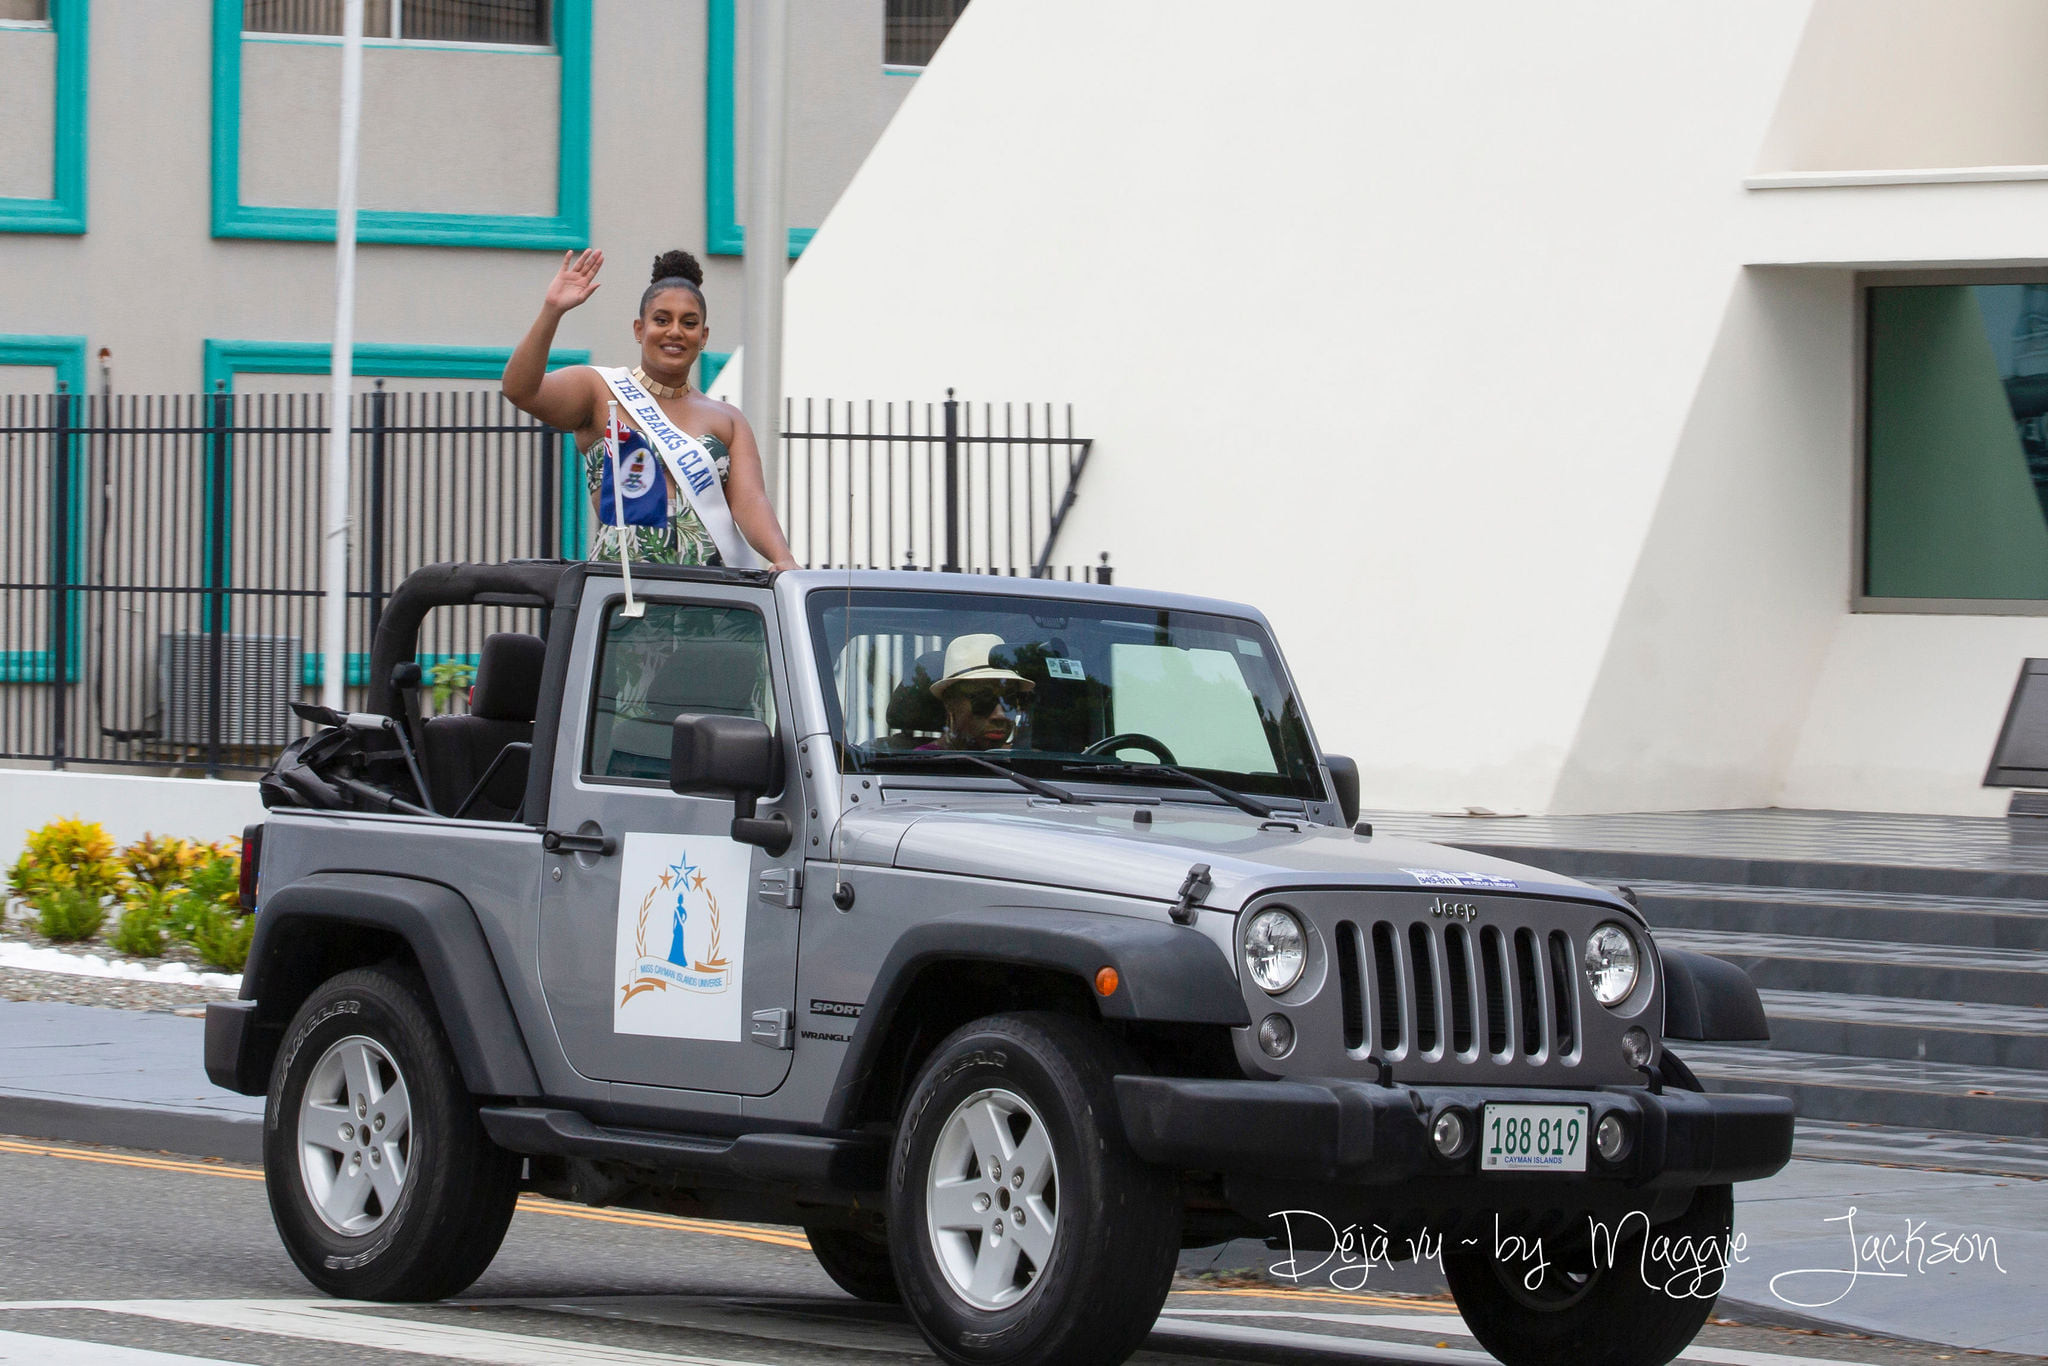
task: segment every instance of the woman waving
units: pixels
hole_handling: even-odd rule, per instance
[[[579,366],[547,373],[547,356],[561,317],[597,292],[602,252],[567,253],[548,289],[538,317],[507,363],[501,390],[519,409],[572,434],[583,459],[599,527],[589,556],[675,564],[788,569],[797,567],[768,500],[756,440],[740,409],[694,391],[689,378],[709,334],[700,263],[688,252],[675,250],[657,257],[633,327],[641,362],[631,370]],[[606,425],[614,402],[622,424],[616,462],[607,450]]]

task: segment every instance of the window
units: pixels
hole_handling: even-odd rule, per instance
[[[774,728],[775,716],[763,619],[756,611],[738,607],[648,602],[643,618],[625,618],[617,601],[607,611],[584,775],[589,778],[646,780],[667,783],[672,723],[677,714],[692,713],[752,717]]]
[[[813,593],[809,603],[827,700],[847,771],[901,773],[933,768],[942,751],[987,751],[1022,771],[1058,782],[1086,778],[1146,785],[1145,767],[1171,763],[1242,791],[1319,801],[1324,795],[1300,712],[1267,632],[1254,622],[1193,612],[999,594],[937,593],[888,589]],[[955,777],[968,771],[956,762],[939,770]]]
[[[884,64],[890,67],[922,68],[927,65],[966,7],[968,0],[886,0]]]
[[[1999,281],[1880,286],[1867,290],[1868,362],[1864,593],[1873,599],[2048,600],[2048,282]]]
[[[46,25],[48,21],[48,0],[0,0],[0,24],[15,25]]]
[[[365,37],[374,39],[535,46],[545,46],[551,41],[548,0],[365,0]],[[244,0],[244,32],[339,36],[342,26],[343,0]]]

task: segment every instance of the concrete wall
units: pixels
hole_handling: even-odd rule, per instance
[[[117,843],[129,843],[149,832],[213,841],[240,836],[245,825],[263,819],[263,809],[254,783],[189,779],[0,769],[0,860],[10,864],[19,852],[26,831],[56,818],[74,816],[100,823]]]
[[[192,392],[199,387],[205,338],[324,341],[332,337],[332,245],[210,237],[210,6],[157,0],[94,0],[90,68],[90,231],[82,237],[0,233],[0,331],[88,335],[91,347],[110,346],[118,392]],[[603,0],[593,6],[591,240],[608,255],[604,290],[564,322],[557,342],[613,364],[632,360],[631,320],[653,256],[677,246],[705,253],[706,8],[703,0]],[[551,210],[555,199],[555,58],[546,55],[376,50],[367,55],[364,202],[367,207]],[[363,342],[511,347],[530,324],[559,252],[367,244],[359,254],[356,335]],[[792,122],[791,222],[812,227],[850,177],[869,141],[915,79],[881,74],[882,0],[797,0],[792,21],[793,104],[817,103]],[[337,46],[245,41],[244,202],[331,203],[335,136],[326,91],[340,65]],[[741,342],[742,264],[738,257],[705,258],[715,350]],[[12,52],[50,45],[48,34],[0,32],[0,63]],[[20,154],[10,125],[0,156],[39,155],[47,178],[47,130]],[[413,75],[453,65],[473,74],[440,88]],[[10,67],[0,67],[0,102],[16,99]],[[32,377],[8,368],[0,378],[9,388]],[[49,99],[31,103],[47,124]],[[435,146],[444,126],[459,134]]]
[[[0,131],[0,197],[46,197],[52,193],[55,68],[56,43],[52,33],[30,29],[0,28]]]
[[[364,51],[359,196],[361,208],[549,216],[556,210],[560,58],[551,54],[380,46]],[[339,69],[334,45],[249,40],[243,43],[241,182],[244,203],[333,208],[337,194]]]
[[[1618,9],[1598,0],[1535,8],[1483,0],[1413,9],[1310,3],[1286,27],[1245,26],[1227,5],[978,0],[851,184],[790,281],[789,392],[1071,400],[1096,450],[1057,560],[1114,550],[1119,580],[1247,599],[1271,613],[1325,743],[1360,757],[1369,807],[1611,810],[1771,804],[1983,812],[2003,799],[1977,789],[2020,657],[2048,653],[2048,622],[1852,615],[1857,405],[1856,272],[1935,263],[2047,264],[2038,236],[2048,186],[2020,184],[1751,192],[1743,184],[1797,104],[1787,77],[1850,59],[1826,32],[1843,13],[1768,1]],[[1874,29],[1895,49],[1955,10],[1923,4],[1918,28]],[[2029,54],[2030,19],[2014,10],[1995,38]],[[736,393],[738,361],[715,389]]]
[[[1756,166],[1762,172],[1875,170],[2048,164],[2048,83],[2041,80],[2041,56],[2048,51],[2048,9],[2032,0],[1970,0],[1966,3],[1930,3],[1926,0],[1817,0]]]

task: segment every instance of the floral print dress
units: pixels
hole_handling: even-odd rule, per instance
[[[601,498],[608,455],[602,436],[582,452],[588,489],[597,513],[595,533],[589,559],[618,560],[622,534],[631,561],[692,566],[722,566],[718,549],[690,503],[664,471],[662,477],[668,493],[668,515],[665,526],[615,525],[606,520],[612,515]],[[714,434],[703,434],[697,438],[711,458],[722,488],[729,475],[731,456],[725,443]]]

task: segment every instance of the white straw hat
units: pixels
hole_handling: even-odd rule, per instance
[[[944,675],[929,689],[934,696],[943,698],[945,691],[956,683],[985,680],[1020,683],[1027,692],[1036,685],[1019,673],[990,663],[992,651],[1005,643],[1000,635],[990,633],[964,635],[953,640],[947,647],[944,662]]]

